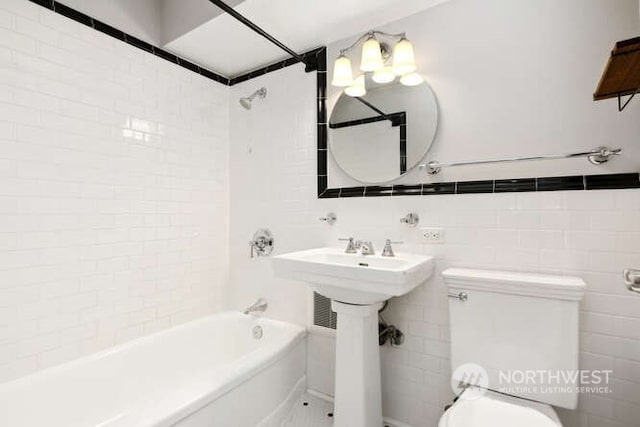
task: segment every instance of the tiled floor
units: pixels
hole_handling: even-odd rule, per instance
[[[305,393],[296,403],[293,410],[283,424],[282,427],[331,427],[334,419],[327,414],[332,414],[333,408],[332,403],[314,396]]]
[[[282,427],[333,427],[333,404],[325,400],[306,393],[301,396],[294,408],[282,425]],[[385,422],[384,427],[395,427]]]

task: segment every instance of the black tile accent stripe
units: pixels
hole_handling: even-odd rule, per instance
[[[125,41],[129,44],[138,48],[146,51],[150,53],[154,53],[154,47],[150,44],[133,36],[126,34],[125,37]]]
[[[47,9],[53,10],[54,5],[54,1],[52,0],[31,0],[32,2],[44,7],[49,8]]]
[[[523,179],[518,179],[496,180],[494,185],[494,189],[496,193],[503,192],[529,192],[536,191],[536,178],[525,178]]]
[[[422,195],[428,195],[449,194],[455,194],[456,190],[456,182],[446,182],[444,183],[438,183],[422,184]]]
[[[456,182],[456,194],[481,193],[492,193],[494,190],[494,181],[490,180],[485,180],[481,181]]]
[[[640,178],[638,173],[629,173],[625,174],[594,175],[585,177],[585,185],[587,190],[612,189],[617,189],[640,188]]]
[[[93,18],[85,14],[67,6],[56,1],[54,1],[53,9],[56,13],[60,14],[85,25],[93,27]]]
[[[316,79],[317,85],[316,102],[317,108],[317,151],[318,159],[325,158],[325,165],[318,165],[318,170],[317,193],[319,198],[331,198],[340,197],[341,191],[337,189],[328,190],[328,183],[327,170],[328,158],[327,154],[328,146],[328,125],[326,122],[326,89],[327,85],[326,58],[327,54],[326,47],[323,47],[310,52],[304,55],[313,55],[315,58],[316,69],[317,75]],[[325,112],[324,117],[325,121],[321,120],[321,111]]]
[[[393,186],[365,186],[364,196],[367,197],[391,196],[393,191]]]
[[[565,176],[563,177],[551,177],[537,178],[536,182],[537,184],[537,191],[549,191],[572,190],[583,190],[585,189],[583,176]]]
[[[126,35],[124,32],[106,24],[94,19],[94,24],[93,28],[108,35],[117,39],[121,41],[126,41]]]
[[[419,185],[401,185],[393,186],[393,191],[392,196],[410,195],[414,195],[418,196],[422,195],[422,185],[418,184]]]
[[[318,196],[322,198],[401,196],[421,196],[445,194],[471,194],[517,192],[557,191],[640,188],[640,173],[627,173],[625,174],[613,174],[578,176],[527,178],[500,180],[471,181],[436,183],[427,183],[412,185],[373,186],[338,188],[328,188]]]

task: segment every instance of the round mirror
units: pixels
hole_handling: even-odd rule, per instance
[[[397,82],[380,85],[367,76],[366,83],[367,93],[361,97],[351,97],[342,92],[332,112],[329,123],[330,150],[339,167],[353,178],[363,183],[371,184],[388,182],[401,176],[417,165],[423,158],[429,149],[435,137],[437,126],[437,103],[433,92],[428,84],[424,82],[416,86],[405,86]]]

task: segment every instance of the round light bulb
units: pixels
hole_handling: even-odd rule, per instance
[[[355,97],[360,97],[366,95],[365,79],[365,75],[361,75],[355,79],[350,86],[345,88],[345,92],[348,96]]]
[[[338,87],[346,87],[350,85],[353,81],[351,62],[349,58],[341,54],[334,62],[332,85]]]
[[[392,67],[394,72],[398,75],[404,75],[415,71],[417,67],[415,63],[414,52],[412,44],[407,39],[403,38],[394,46],[393,55],[393,62]]]
[[[360,68],[363,71],[367,72],[374,71],[384,66],[381,49],[379,42],[372,36],[365,41],[362,47],[362,52]]]
[[[425,80],[418,73],[412,72],[414,73],[410,73],[403,75],[400,79],[400,83],[405,86],[416,86],[422,83]]]
[[[396,78],[396,74],[393,71],[392,67],[386,66],[380,68],[374,72],[372,78],[376,83],[383,84],[392,82]]]

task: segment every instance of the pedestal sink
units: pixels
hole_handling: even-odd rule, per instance
[[[394,257],[384,257],[377,255],[346,254],[343,250],[336,248],[321,248],[279,255],[273,258],[274,270],[278,276],[305,282],[316,292],[332,299],[332,308],[338,315],[335,392],[334,427],[382,427],[380,363],[378,340],[378,312],[384,301],[392,297],[406,294],[430,277],[434,267],[434,260],[431,256],[399,253]]]

